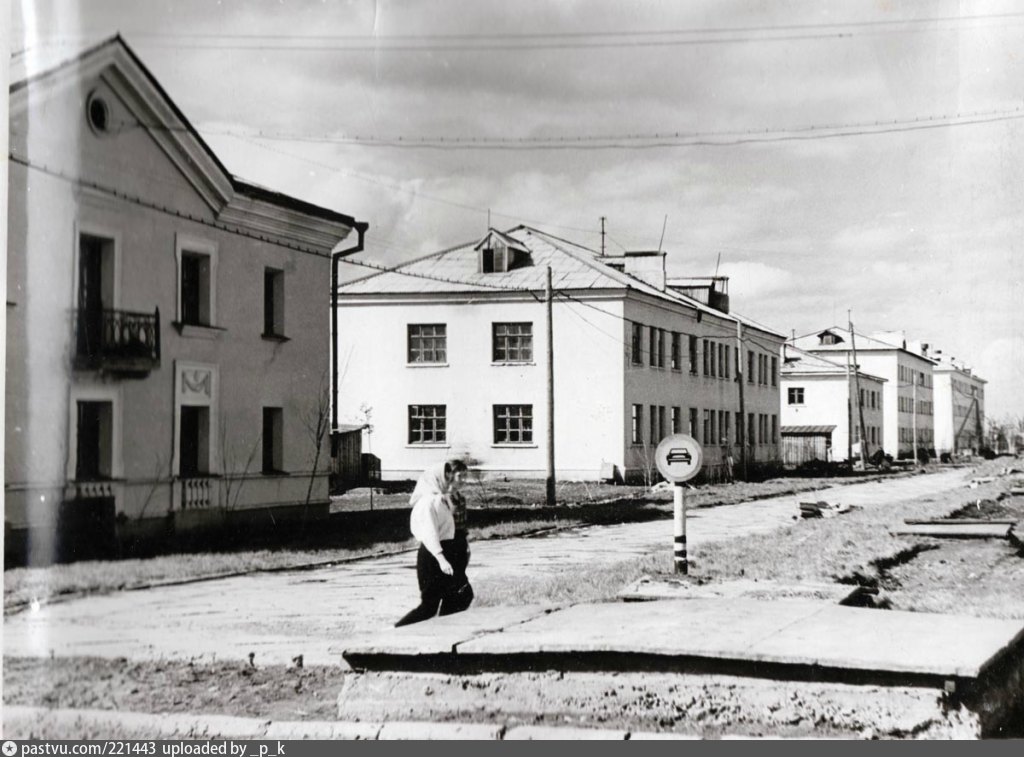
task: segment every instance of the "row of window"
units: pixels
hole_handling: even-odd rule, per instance
[[[699,442],[706,445],[731,445],[735,437],[735,429],[742,425],[742,414],[725,410],[688,408],[686,431]],[[682,408],[675,406],[668,407],[651,404],[648,408],[647,439],[650,446],[655,446],[669,433],[683,433],[683,421]],[[777,415],[748,413],[747,445],[777,443],[779,430]],[[631,411],[631,444],[640,446],[645,443],[644,404],[633,404]]]
[[[878,445],[881,434],[880,428],[875,426],[866,426],[865,430],[870,445]],[[859,424],[854,424],[853,429],[853,437],[852,442],[855,443],[859,442],[861,437]]]
[[[898,408],[900,412],[909,413],[914,413],[914,399],[911,397],[901,397],[898,398]],[[934,403],[926,400],[917,400],[917,413],[923,415],[933,415]]]
[[[964,405],[954,404],[954,413],[955,417],[966,417],[972,414],[973,405]]]
[[[932,387],[932,376],[927,373],[902,365],[898,367],[898,376],[901,384],[909,384],[916,383],[920,386],[928,387]]]
[[[184,325],[209,327],[216,326],[216,246],[199,240],[183,240],[180,236],[176,250],[178,263],[178,322]],[[109,282],[116,281],[116,240],[110,237],[93,233],[81,233],[79,237],[79,264],[78,305],[86,317],[101,313],[103,308],[111,308],[112,293]],[[263,278],[263,336],[284,337],[284,270],[266,267]]]
[[[79,481],[103,480],[112,477],[113,455],[113,403],[109,401],[77,401],[75,479]],[[209,474],[209,453],[211,442],[210,407],[182,405],[180,409],[178,444],[179,462],[178,475],[183,478],[197,477]],[[279,407],[262,407],[262,473],[273,474],[284,472],[283,409]]]
[[[879,392],[861,389],[859,395],[861,407],[877,409],[881,406],[881,396]],[[805,402],[805,387],[787,387],[787,405],[803,405]]]
[[[984,398],[984,387],[973,385],[956,379],[952,379],[953,390],[963,396],[977,396],[980,398]]]
[[[494,444],[533,444],[533,406],[528,404],[492,405],[493,438]],[[408,443],[412,445],[447,444],[447,405],[408,405]]]
[[[881,406],[881,397],[879,391],[860,389],[859,395],[860,399],[860,407],[876,409]]]
[[[925,428],[919,428],[917,431],[917,441],[918,445],[931,444],[933,440],[933,433],[931,429]],[[899,441],[902,443],[908,443],[913,444],[914,440],[914,432],[912,427],[899,427]]]
[[[709,339],[701,339],[694,335],[684,335],[680,333],[638,323],[632,323],[631,362],[635,365],[644,365],[643,350],[646,332],[648,366],[663,368],[667,366],[673,370],[682,370],[682,336],[687,338],[687,366],[690,374],[723,379],[730,379],[739,360],[739,349],[728,344]],[[748,366],[747,382],[752,384],[778,386],[778,357],[747,351]]]
[[[494,322],[492,326],[492,361],[496,363],[531,363],[533,359],[533,322]],[[407,329],[407,360],[409,364],[447,364],[447,339],[446,324],[408,324]]]

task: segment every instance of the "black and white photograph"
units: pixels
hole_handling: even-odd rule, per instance
[[[8,168],[0,183],[4,290],[2,737],[5,756],[37,739],[176,745],[171,757],[220,741],[237,757],[300,740],[1024,740],[1024,5],[998,0],[9,0],[0,27],[0,71],[9,81],[0,121]]]

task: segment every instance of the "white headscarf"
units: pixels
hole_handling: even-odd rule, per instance
[[[418,479],[410,499],[410,505],[414,507],[421,499],[426,498],[440,497],[447,500],[448,488],[448,483],[445,473],[447,463],[441,463],[424,470]]]
[[[440,555],[442,551],[441,540],[454,538],[454,530],[453,509],[448,494],[449,485],[445,474],[446,463],[441,463],[425,470],[419,478],[410,499],[412,510],[410,516],[410,531],[433,555]]]

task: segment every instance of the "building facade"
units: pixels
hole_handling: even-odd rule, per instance
[[[831,327],[817,334],[798,338],[792,342],[798,349],[844,363],[848,354],[852,356],[852,340],[856,341],[856,362],[865,373],[885,380],[883,395],[883,451],[894,457],[913,457],[916,439],[916,448],[935,456],[933,371],[936,361],[928,355],[928,344],[908,343],[902,332],[883,332],[867,336],[856,332],[851,336],[850,330],[839,327]]]
[[[325,508],[328,451],[321,451],[310,426],[328,411],[329,288],[331,253],[358,225],[353,218],[241,181],[229,173],[122,39],[113,38],[71,60],[14,82],[10,90],[10,197],[8,259],[5,514],[10,546],[34,560],[83,555],[87,544],[218,521],[228,513],[286,511],[292,505]]]
[[[951,357],[936,351],[938,363],[934,368],[935,426],[935,444],[937,453],[943,455],[978,454],[985,445],[985,380],[975,375],[971,368]]]
[[[855,460],[859,458],[861,450],[861,430],[860,417],[862,412],[867,456],[872,454],[883,445],[885,379],[852,368],[849,375],[845,364],[786,345],[784,349],[784,362],[781,374],[781,407],[784,462],[791,465],[817,460],[827,462],[848,460],[851,450]],[[858,401],[851,404],[851,395],[858,396]]]
[[[373,425],[364,448],[380,458],[384,479],[411,478],[430,464],[451,456],[469,457],[483,474],[544,478],[547,468],[546,271],[550,267],[553,281],[552,332],[556,475],[565,478],[595,480],[612,466],[625,477],[637,479],[654,476],[654,449],[662,438],[675,431],[692,433],[703,445],[709,474],[722,476],[730,460],[755,464],[778,461],[778,358],[783,337],[708,305],[665,279],[665,254],[640,252],[610,258],[525,226],[506,232],[491,230],[484,239],[343,285],[340,290],[338,352],[345,365],[337,399],[343,422]],[[744,372],[744,416],[740,417],[737,366]],[[742,353],[737,343],[737,325],[744,333]],[[745,446],[738,447],[737,423]]]

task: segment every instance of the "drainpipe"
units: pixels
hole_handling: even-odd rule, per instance
[[[354,227],[358,235],[358,240],[354,246],[347,249],[331,252],[331,343],[330,347],[331,355],[331,396],[330,400],[332,410],[330,434],[331,438],[331,455],[335,457],[335,437],[338,427],[338,406],[337,408],[339,375],[337,347],[338,343],[338,268],[341,258],[364,250],[364,244],[365,234],[369,226],[367,222],[355,222]]]

